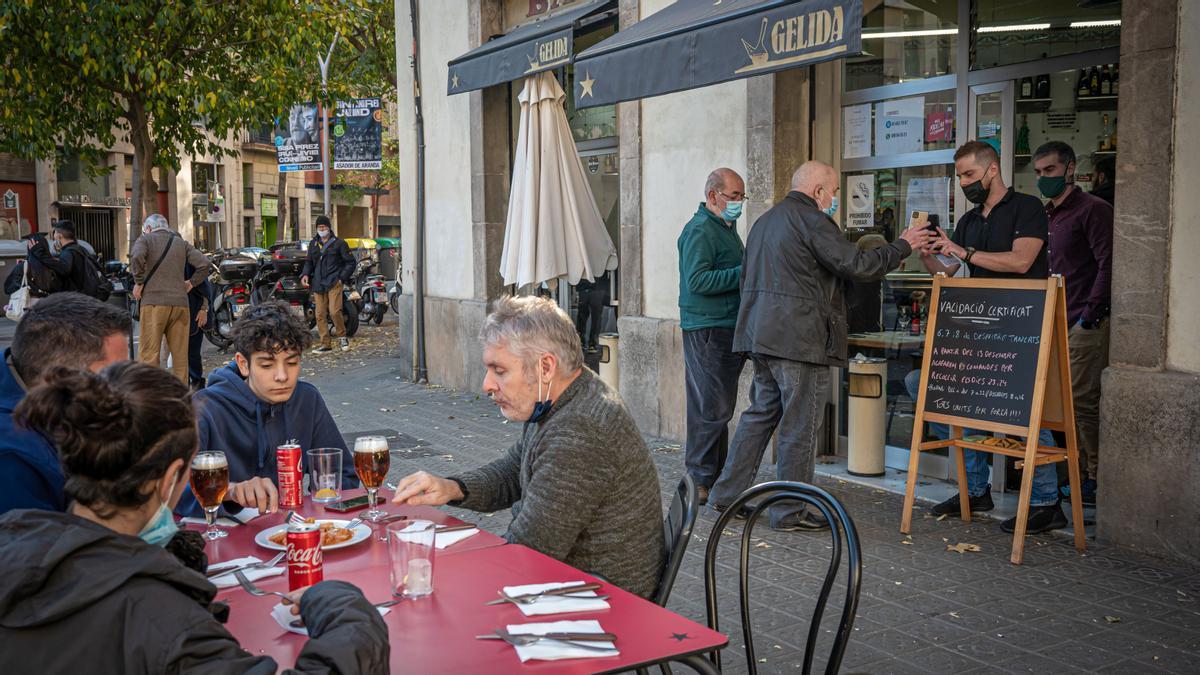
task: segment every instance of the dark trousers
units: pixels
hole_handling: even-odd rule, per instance
[[[204,381],[204,376],[201,352],[205,333],[195,323],[194,313],[191,317],[191,325],[189,329],[187,367],[189,384],[198,385]]]
[[[610,300],[610,290],[607,276],[598,277],[591,289],[579,289],[576,324],[576,328],[584,348],[598,344],[598,338],[604,319],[604,309]],[[586,330],[590,319],[590,330]]]
[[[726,460],[728,448],[728,425],[733,415],[738,392],[738,382],[745,360],[744,356],[732,352],[733,328],[709,328],[683,332],[686,388],[686,414],[687,434],[685,456],[686,469],[698,486],[709,487],[715,482]]]
[[[754,354],[751,358],[755,369],[750,394],[750,406],[741,416],[734,435],[731,452],[717,482],[711,489],[709,503],[727,507],[752,484],[772,434],[778,430],[776,453],[776,472],[778,480],[812,483],[820,429],[824,420],[823,410],[830,390],[829,367]],[[804,505],[794,502],[780,502],[769,509],[770,524],[777,527],[788,515],[804,513]]]

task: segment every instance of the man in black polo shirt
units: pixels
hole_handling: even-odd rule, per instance
[[[956,174],[966,198],[977,206],[959,218],[952,239],[939,229],[940,238],[931,250],[966,262],[971,278],[1045,279],[1048,275],[1047,241],[1049,220],[1040,199],[1006,187],[1000,174],[998,154],[990,144],[971,140],[957,150],[954,157]],[[1059,503],[1056,474],[1053,464],[1036,467],[1026,532],[1032,534],[1063,527],[1067,521]],[[988,511],[994,507],[990,494],[988,454],[964,449],[971,511]],[[947,266],[934,255],[923,253],[921,258],[929,272],[954,275],[960,267],[959,262]],[[936,515],[960,513],[958,494],[932,508]],[[1042,429],[1038,440],[1043,446],[1054,446],[1053,438],[1048,429]],[[1015,517],[1000,524],[1004,531],[1011,532],[1015,529]],[[984,432],[964,429],[965,436]]]

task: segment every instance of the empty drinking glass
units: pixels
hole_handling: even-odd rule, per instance
[[[417,598],[429,595],[433,592],[433,566],[435,555],[435,523],[424,520],[401,520],[387,525],[387,537],[390,566],[390,575],[392,591],[395,596],[409,598]]]
[[[340,500],[341,492],[343,452],[340,448],[317,448],[308,450],[311,495],[314,502],[321,503],[328,503]]]

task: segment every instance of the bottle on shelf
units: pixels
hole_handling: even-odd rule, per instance
[[[1029,138],[1030,132],[1027,120],[1028,115],[1022,115],[1022,122],[1016,138],[1015,154],[1020,155],[1027,155],[1031,154]]]
[[[1079,79],[1076,86],[1076,91],[1077,97],[1085,97],[1089,95],[1089,80],[1087,68],[1081,69]]]
[[[1029,99],[1033,97],[1033,80],[1030,76],[1026,76],[1020,80],[1019,99]]]
[[[1109,147],[1111,151],[1117,151],[1117,126],[1117,118],[1113,117],[1112,130],[1109,139]]]
[[[1104,65],[1100,75],[1100,94],[1103,96],[1108,96],[1112,94],[1112,83],[1111,74],[1108,64]]]
[[[1113,95],[1118,95],[1119,91],[1119,63],[1113,65],[1112,81],[1111,86]]]
[[[1098,96],[1100,93],[1100,78],[1098,69],[1094,66],[1090,69],[1089,76],[1089,96]]]
[[[1106,112],[1102,117],[1102,129],[1098,139],[1097,147],[1098,151],[1109,151],[1111,142],[1112,129],[1109,117]]]
[[[1050,93],[1051,83],[1049,73],[1044,73],[1046,74],[1039,75],[1035,81],[1034,92],[1035,97],[1039,99],[1049,99],[1051,95]]]

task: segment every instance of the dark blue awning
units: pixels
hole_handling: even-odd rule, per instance
[[[862,0],[725,0],[716,5],[712,0],[680,0],[577,55],[575,62],[576,84],[574,94],[577,108],[593,107],[685,90],[861,53]]]
[[[543,71],[565,66],[574,59],[574,31],[579,21],[600,12],[615,8],[617,0],[589,0],[535,22],[523,25],[448,62],[448,94],[462,93],[518,79]]]

